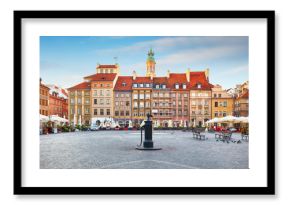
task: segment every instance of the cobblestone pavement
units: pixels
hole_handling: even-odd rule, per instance
[[[84,131],[86,132],[65,133],[46,135],[40,135],[40,169],[97,169],[101,168],[106,169],[247,169],[249,165],[248,152],[248,142],[244,141],[240,143],[216,141],[213,134],[207,133],[206,136],[207,140],[203,141],[193,139],[191,132],[173,131],[154,131],[153,136],[154,146],[163,148],[158,151],[142,151],[134,149],[140,141],[140,133],[137,131]],[[241,139],[240,134],[233,134],[233,139],[237,141]]]

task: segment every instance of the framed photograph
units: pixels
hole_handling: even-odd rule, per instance
[[[14,11],[14,194],[148,194],[152,195],[243,194],[275,194],[275,16],[275,11]]]

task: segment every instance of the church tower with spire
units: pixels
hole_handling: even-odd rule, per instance
[[[146,77],[154,77],[156,76],[155,71],[155,65],[156,63],[154,57],[154,53],[152,49],[150,49],[148,53],[148,55],[146,63]]]

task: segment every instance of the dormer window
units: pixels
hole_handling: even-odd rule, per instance
[[[166,89],[166,85],[164,83],[162,86],[163,89]]]
[[[123,81],[122,86],[125,87],[126,85],[125,81],[124,83]]]
[[[186,84],[183,84],[182,88],[185,89],[186,89]]]
[[[149,82],[148,84],[147,82],[146,87],[149,88],[150,86]]]
[[[143,84],[139,84],[139,87],[142,88],[145,86]]]
[[[138,87],[136,83],[134,83],[133,86],[135,88],[137,88]]]
[[[156,89],[159,89],[160,88],[158,83],[156,86]]]
[[[199,82],[197,85],[198,90],[199,89],[201,88],[201,84]]]
[[[179,89],[179,84],[175,84],[175,89]]]

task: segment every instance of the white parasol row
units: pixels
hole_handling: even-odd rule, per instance
[[[214,118],[206,122],[206,124],[215,123],[248,123],[248,117],[239,117],[229,116],[225,116],[227,117],[219,118]]]

